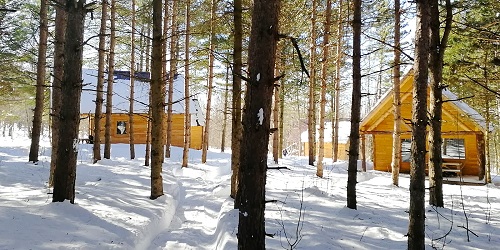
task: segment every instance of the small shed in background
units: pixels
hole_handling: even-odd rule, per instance
[[[350,127],[351,125],[349,121],[340,121],[339,124],[338,150],[338,160],[348,160],[348,156],[347,152],[349,147],[348,140],[350,133]],[[332,135],[333,135],[331,122],[325,123],[324,138],[324,158],[332,158],[333,150]],[[309,149],[308,130],[301,133],[301,145],[302,149],[301,152],[303,156],[307,156],[309,153]],[[317,145],[316,150],[317,150],[316,155],[318,154],[319,147],[318,143],[319,139],[319,126],[317,126],[316,133],[316,141]]]
[[[466,175],[475,175],[482,179],[485,167],[485,147],[484,134],[486,126],[484,118],[477,112],[465,103],[458,100],[457,96],[448,90],[443,90],[442,122],[443,154],[443,164],[459,164],[461,167],[461,174]],[[375,170],[386,171],[391,171],[391,157],[392,151],[394,118],[393,114],[394,108],[392,103],[393,99],[393,91],[390,89],[360,123],[361,140],[365,140],[365,136],[372,136],[372,158]],[[401,128],[401,167],[400,171],[404,173],[409,173],[410,169],[411,124],[412,94],[413,73],[409,72],[403,79],[400,86],[401,98],[401,113],[402,117]]]
[[[129,121],[130,71],[115,71],[114,77],[111,124],[111,143],[129,143]],[[149,72],[136,72],[134,86],[134,140],[136,144],[146,144],[147,124],[150,85],[149,80]],[[87,69],[83,69],[83,88],[80,107],[80,113],[82,117],[80,133],[84,136],[93,135],[94,125],[95,108],[97,77],[97,70]],[[184,103],[184,77],[181,75],[176,75],[174,82],[173,105],[172,130],[172,146],[177,146],[182,147],[184,143]],[[201,149],[204,124],[204,116],[200,105],[196,97],[191,97],[190,103],[191,123],[191,142],[190,147],[194,149]],[[103,116],[101,120],[101,138],[104,138],[105,113],[105,109],[106,100],[103,101]],[[105,83],[103,97],[106,99],[106,84]],[[165,111],[165,124],[167,120]]]

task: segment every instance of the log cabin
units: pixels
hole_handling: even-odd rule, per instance
[[[338,150],[338,160],[348,160],[348,156],[347,152],[349,146],[348,139],[350,132],[350,121],[340,121],[339,124]],[[333,158],[332,127],[332,123],[330,122],[325,123],[324,142],[324,158]],[[301,145],[302,149],[301,151],[301,155],[306,156],[309,154],[309,147],[308,130],[301,133]],[[316,136],[316,155],[318,155],[319,147],[319,127],[317,127]]]
[[[130,128],[129,123],[130,71],[115,71],[113,88],[111,124],[111,143],[129,143],[129,132]],[[135,76],[134,93],[134,112],[133,116],[134,124],[134,143],[139,144],[145,144],[147,137],[149,93],[149,72],[136,72]],[[88,138],[94,134],[94,125],[97,76],[97,70],[87,69],[83,69],[83,88],[80,107],[81,120],[80,131],[80,138]],[[184,121],[185,117],[184,78],[182,75],[176,75],[174,82],[172,128],[172,146],[182,147],[184,144]],[[200,105],[196,96],[192,96],[190,101],[191,131],[190,148],[195,149],[201,149],[204,124],[204,116]],[[101,121],[101,131],[100,136],[104,139],[106,100],[103,101],[103,115]],[[103,97],[106,99],[107,85],[105,83]],[[165,125],[167,121],[167,114],[165,111]]]
[[[443,94],[442,119],[442,127],[443,175],[447,170],[463,175],[469,175],[483,177],[485,166],[485,142],[484,137],[486,129],[485,119],[476,111],[462,101],[454,94],[448,90],[444,89]],[[392,88],[382,97],[374,107],[363,119],[360,124],[361,145],[365,144],[366,137],[371,136],[371,157],[375,170],[391,172],[391,157],[392,151],[394,118],[393,93]],[[403,79],[400,86],[401,98],[401,111],[402,121],[400,125],[401,129],[401,165],[400,172],[409,173],[410,169],[411,119],[413,74],[411,70]],[[366,152],[366,148],[362,148],[361,152]],[[431,93],[428,88],[427,94]],[[361,160],[366,160],[361,156]]]

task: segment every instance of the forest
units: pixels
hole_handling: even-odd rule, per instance
[[[78,168],[118,166],[117,159],[127,158],[147,168],[147,198],[153,201],[172,195],[170,185],[176,175],[189,183],[187,172],[215,166],[213,162],[227,162],[222,169],[229,169],[223,186],[228,187],[227,197],[236,212],[231,244],[214,248],[263,249],[276,234],[268,231],[268,205],[287,202],[267,196],[280,190],[266,181],[277,179],[275,173],[292,172],[293,179],[297,173],[296,163],[304,167],[311,186],[296,187],[293,192],[300,195],[296,242],[290,241],[283,217],[278,225],[286,240],[285,249],[300,248],[299,228],[303,225],[304,192],[314,190],[330,179],[339,166],[345,167],[342,194],[341,202],[348,209],[361,210],[364,194],[359,184],[384,172],[388,186],[407,188],[405,247],[409,249],[444,248],[449,242],[445,237],[440,248],[435,242],[444,239],[429,236],[429,209],[450,209],[450,186],[481,185],[488,190],[498,185],[500,135],[498,130],[500,111],[500,2],[490,0],[422,0],[416,1],[376,0],[163,0],[62,0],[18,1],[0,0],[0,125],[3,148],[26,137],[26,167],[48,164],[44,182],[53,203],[79,204]],[[487,218],[498,207],[499,197],[487,196]],[[0,167],[9,166],[6,153],[0,160]],[[149,249],[152,245],[135,243],[135,249]],[[344,247],[323,244],[322,248],[335,249]],[[465,232],[475,234],[466,221]],[[327,187],[325,200],[334,196]],[[392,246],[372,242],[376,247]]]

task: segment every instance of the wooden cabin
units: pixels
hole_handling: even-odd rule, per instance
[[[113,88],[113,93],[111,123],[111,143],[129,143],[129,138],[130,124],[128,110],[129,112],[130,79],[128,71],[115,71],[115,78]],[[145,72],[137,72],[136,77],[134,91],[134,113],[133,117],[134,121],[134,144],[145,144],[147,137],[147,124],[149,96],[149,73]],[[80,138],[87,138],[94,133],[95,102],[96,96],[95,92],[97,81],[97,70],[83,69],[84,88],[81,99],[80,110],[81,117],[80,134]],[[177,75],[174,81],[174,85],[172,127],[172,146],[182,147],[184,144],[184,121],[185,117],[184,112],[184,77],[181,75]],[[197,149],[202,149],[202,143],[204,120],[201,107],[196,97],[192,97],[190,101],[191,125],[191,131],[190,148]],[[101,131],[100,136],[104,139],[105,123],[105,107],[106,101],[104,101],[103,108],[103,115],[101,121]],[[106,85],[103,97],[106,98]],[[165,111],[165,125],[167,121]]]
[[[485,163],[485,147],[484,134],[486,126],[484,118],[464,102],[458,100],[458,96],[447,90],[443,90],[443,104],[442,111],[443,167],[450,166],[459,166],[458,174],[467,175],[478,175],[482,180],[482,173],[484,173]],[[363,145],[367,136],[371,136],[372,148],[372,153],[371,157],[374,165],[374,170],[385,171],[391,171],[391,160],[393,137],[392,137],[394,122],[393,112],[394,108],[392,103],[393,99],[393,91],[390,89],[360,123],[361,144]],[[401,113],[402,117],[401,128],[401,167],[400,171],[404,173],[409,173],[410,169],[410,158],[411,128],[408,122],[411,118],[412,102],[412,97],[413,73],[409,72],[403,79],[400,86],[401,98]]]
[[[350,121],[340,121],[339,124],[338,150],[338,160],[348,160],[348,156],[347,152],[349,147],[348,140],[350,132]],[[332,129],[332,123],[330,122],[325,123],[324,138],[324,158],[333,158]],[[306,156],[309,154],[309,149],[308,130],[301,133],[301,145],[302,149],[301,151],[301,155]],[[317,127],[316,136],[316,155],[318,155],[319,147],[319,127]]]

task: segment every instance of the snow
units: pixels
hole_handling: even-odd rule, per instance
[[[200,163],[201,151],[191,150],[189,168],[181,168],[182,148],[173,148],[172,159],[166,159],[163,166],[164,196],[150,201],[150,168],[144,166],[144,145],[136,145],[137,160],[128,159],[128,144],[112,144],[112,157],[92,165],[92,144],[79,144],[75,203],[52,203],[51,189],[47,185],[50,161],[50,145],[47,138],[42,141],[39,164],[28,163],[30,140],[21,136],[14,139],[0,137],[0,249],[237,249],[238,210],[233,209],[233,201],[230,197],[230,154],[211,149],[206,165]],[[291,170],[268,170],[266,200],[279,200],[266,206],[266,232],[276,236],[266,239],[266,249],[289,249],[295,242],[297,249],[406,249],[407,243],[409,192],[409,176],[401,174],[399,187],[392,186],[390,173],[374,171],[359,172],[357,179],[357,210],[347,209],[346,203],[347,164],[343,162],[333,164],[327,158],[323,178],[316,178],[315,168],[308,165],[308,158],[288,155],[276,166],[269,157],[269,167],[283,166]],[[477,186],[444,185],[445,208],[435,208],[426,204],[426,249],[491,249],[500,244],[500,177],[493,175],[493,184]],[[468,217],[469,242],[467,238],[465,213]]]
[[[350,121],[339,121],[339,135],[338,142],[344,144],[348,141],[350,133],[350,128],[351,124]],[[324,142],[332,142],[332,137],[333,131],[332,126],[332,122],[326,122],[324,126]],[[308,130],[307,130],[303,132],[301,134],[301,142],[308,142]],[[319,141],[319,125],[317,125],[316,128],[316,141]]]
[[[258,113],[257,115],[259,122],[260,125],[264,124],[263,123],[264,117],[264,113],[263,108],[260,108]]]

